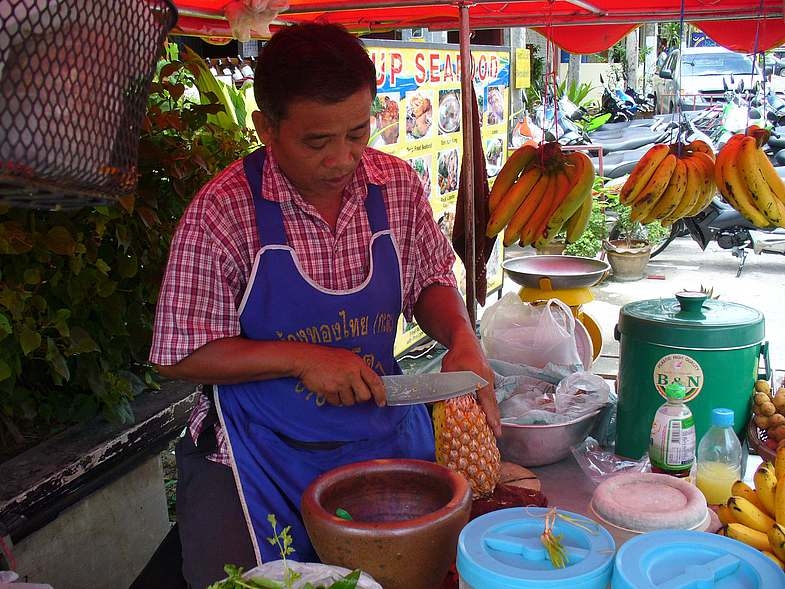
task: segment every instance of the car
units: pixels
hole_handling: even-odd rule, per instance
[[[742,80],[745,88],[752,88],[756,83],[763,84],[763,74],[747,55],[731,51],[722,47],[693,47],[672,50],[659,71],[653,78],[653,92],[655,96],[655,108],[657,113],[669,113],[674,111],[680,102],[682,110],[695,110],[705,108],[713,102],[723,100],[726,87],[735,89]]]

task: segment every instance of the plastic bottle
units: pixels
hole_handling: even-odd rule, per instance
[[[726,503],[731,494],[731,485],[737,480],[741,479],[742,450],[740,442],[733,430],[734,414],[732,410],[724,408],[715,408],[711,415],[711,427],[702,437],[698,446],[696,483],[709,504],[717,504]]]
[[[650,435],[649,454],[652,472],[667,474],[678,477],[688,477],[695,458],[695,435],[694,420],[691,412],[684,402],[686,391],[685,387],[676,381],[667,385],[665,389],[667,402],[660,407],[655,414]]]

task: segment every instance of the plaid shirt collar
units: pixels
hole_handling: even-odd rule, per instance
[[[303,209],[309,210],[313,206],[305,201],[281,170],[277,161],[272,151],[268,149],[264,167],[262,191],[266,199],[281,203],[292,200],[294,204]],[[372,148],[366,148],[363,152],[360,162],[351,181],[344,192],[344,202],[356,198],[359,205],[367,196],[367,184],[384,185],[390,181],[390,174],[373,163],[369,150]]]

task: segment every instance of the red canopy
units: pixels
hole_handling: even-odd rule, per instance
[[[679,21],[683,15],[685,21],[696,25],[719,43],[734,50],[749,52],[768,49],[785,43],[785,25],[782,0],[684,0],[684,7],[680,0],[515,0],[504,2],[485,0],[473,0],[468,4],[471,29],[511,27],[536,27],[564,49],[576,53],[591,53],[607,49],[636,26],[645,22]],[[302,21],[319,20],[341,24],[358,33],[422,27],[434,30],[459,29],[459,0],[311,0],[289,0],[289,9],[281,13],[276,22],[281,24]],[[181,13],[174,33],[210,37],[232,37],[222,11],[230,0],[173,0]]]

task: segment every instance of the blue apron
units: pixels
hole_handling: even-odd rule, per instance
[[[267,516],[274,513],[281,527],[291,526],[295,561],[318,561],[301,520],[299,508],[302,493],[315,476],[339,466],[368,459],[400,457],[434,460],[434,444],[430,418],[424,406],[379,407],[372,401],[348,407],[328,406],[323,398],[307,390],[297,378],[282,378],[214,387],[217,411],[227,437],[233,471],[258,563],[280,558],[278,550],[266,540],[272,535]],[[245,172],[253,193],[257,228],[261,244],[240,308],[241,336],[258,340],[293,341],[341,347],[355,351],[379,374],[401,373],[393,354],[393,345],[402,303],[402,283],[399,260],[379,186],[369,185],[365,206],[372,233],[369,277],[356,288],[345,291],[328,290],[317,285],[302,272],[295,252],[288,245],[280,205],[261,196],[264,148],[244,158]]]

